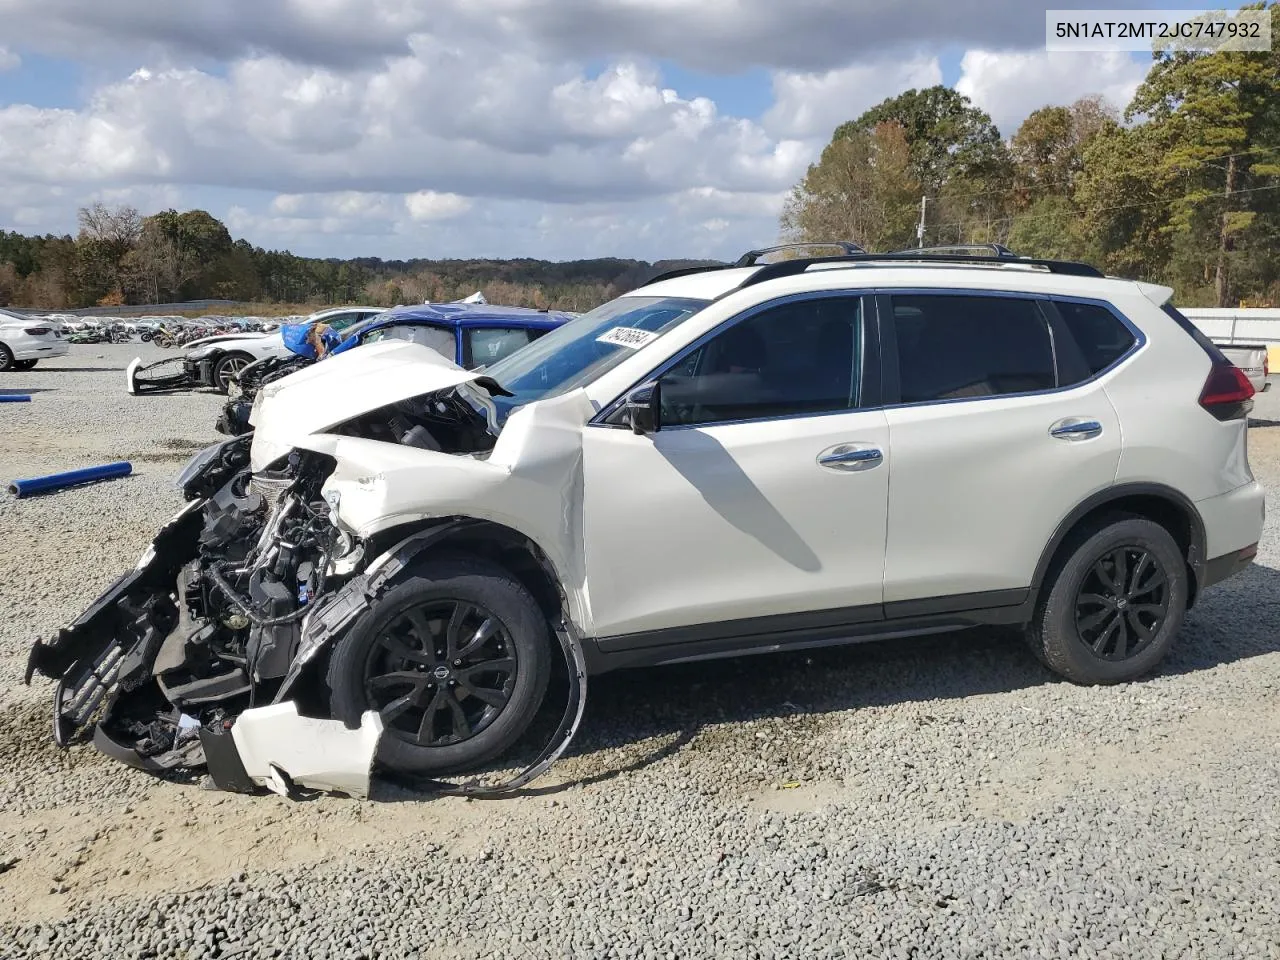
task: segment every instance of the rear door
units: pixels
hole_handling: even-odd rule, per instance
[[[1134,333],[1105,303],[1079,302],[1069,322],[1048,301],[1003,293],[914,291],[883,294],[877,300],[886,347],[885,381],[891,469],[884,586],[886,613],[895,616],[1006,605],[1022,601],[1042,552],[1061,520],[1086,498],[1114,483],[1122,449],[1119,419],[1097,376],[1137,343]],[[1070,324],[1100,323],[1115,336],[1115,344],[1098,347],[1090,358],[1075,341]]]

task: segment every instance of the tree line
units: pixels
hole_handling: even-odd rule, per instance
[[[366,303],[381,306],[428,301],[444,302],[482,291],[491,302],[544,309],[585,310],[637,286],[663,270],[703,262],[686,260],[657,262],[606,258],[558,263],[538,260],[446,260],[316,259],[253,246],[244,239],[233,241],[225,225],[204,210],[166,211],[144,217],[132,206],[109,207],[101,203],[79,210],[76,236],[29,236],[0,230],[0,305],[31,306],[52,309],[223,299],[246,302],[298,304]]]
[[[1032,113],[1009,140],[1003,140],[989,117],[958,92],[942,86],[910,91],[886,100],[836,129],[827,147],[790,194],[780,221],[785,235],[797,241],[851,239],[874,251],[917,246],[922,221],[925,244],[1003,243],[1022,255],[1089,261],[1110,273],[1172,285],[1185,305],[1277,305],[1280,299],[1280,46],[1266,52],[1217,52],[1155,51],[1151,70],[1122,114],[1094,96],[1067,106],[1047,106]],[[1273,36],[1280,36],[1280,7],[1273,3],[1244,8],[1271,10]]]

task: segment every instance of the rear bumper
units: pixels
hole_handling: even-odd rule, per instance
[[[1256,557],[1257,549],[1257,544],[1226,555],[1208,560],[1205,565],[1200,586],[1201,589],[1210,587],[1239,573],[1251,565]]]
[[[1204,524],[1206,561],[1201,587],[1208,586],[1236,573],[1251,562],[1265,522],[1265,495],[1262,486],[1255,481],[1243,485],[1225,494],[1199,501],[1195,504]]]
[[[67,342],[61,339],[56,339],[51,341],[37,340],[19,340],[10,344],[15,360],[23,360],[44,359],[64,356],[70,351]]]

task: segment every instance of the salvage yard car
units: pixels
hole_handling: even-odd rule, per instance
[[[337,333],[326,356],[336,355],[364,344],[393,340],[421,343],[460,367],[475,368],[494,363],[571,319],[568,314],[545,310],[459,302],[397,306]],[[234,378],[228,392],[230,397],[216,425],[218,432],[239,436],[250,429],[248,417],[259,388],[318,361],[313,348],[257,361],[241,370]]]
[[[247,332],[215,335],[191,342],[183,355],[147,364],[136,358],[126,368],[126,388],[131,395],[184,389],[211,388],[226,394],[230,382],[238,372],[256,360],[289,355],[281,333]],[[382,312],[382,307],[342,307],[317,311],[301,322],[310,325],[323,323],[336,330],[345,329]]]
[[[621,668],[945,632],[981,624],[1020,625],[1034,653],[1057,674],[1083,685],[1125,682],[1151,672],[1168,654],[1188,609],[1208,588],[1252,562],[1263,523],[1263,495],[1246,458],[1251,383],[1169,303],[1170,288],[1105,277],[1087,265],[1052,261],[904,253],[848,256],[680,272],[603,305],[481,371],[462,371],[419,343],[373,343],[264,387],[255,403],[253,437],[231,438],[197,455],[180,477],[189,505],[164,526],[138,564],[55,638],[34,643],[27,669],[58,680],[54,713],[60,742],[93,723],[97,745],[125,762],[153,771],[205,766],[220,786],[367,790],[371,768],[429,777],[475,769],[508,751],[532,723],[560,652],[579,702],[548,758],[573,737],[586,675]]]
[[[48,359],[67,355],[69,347],[60,330],[53,323],[0,309],[0,372],[14,370],[21,371],[33,369],[41,359]]]

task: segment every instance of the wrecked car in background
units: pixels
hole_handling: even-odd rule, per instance
[[[386,341],[408,341],[429,347],[448,362],[464,368],[475,368],[492,364],[571,319],[570,315],[562,312],[490,305],[474,301],[466,302],[398,306],[327,337],[322,347],[327,358],[362,345]],[[301,340],[286,330],[285,340],[291,351],[288,355],[263,359],[240,370],[231,383],[228,400],[215,428],[226,435],[240,435],[249,431],[249,415],[258,391],[266,384],[279,380],[322,359],[315,350],[314,338]]]
[[[267,358],[291,356],[279,329],[272,332],[242,332],[217,335],[191,341],[182,355],[147,364],[137,357],[126,368],[126,389],[133,395],[210,387],[224,394],[235,375],[253,362]],[[342,307],[317,311],[300,322],[309,327],[322,323],[335,330],[343,330],[383,312],[381,307]]]

